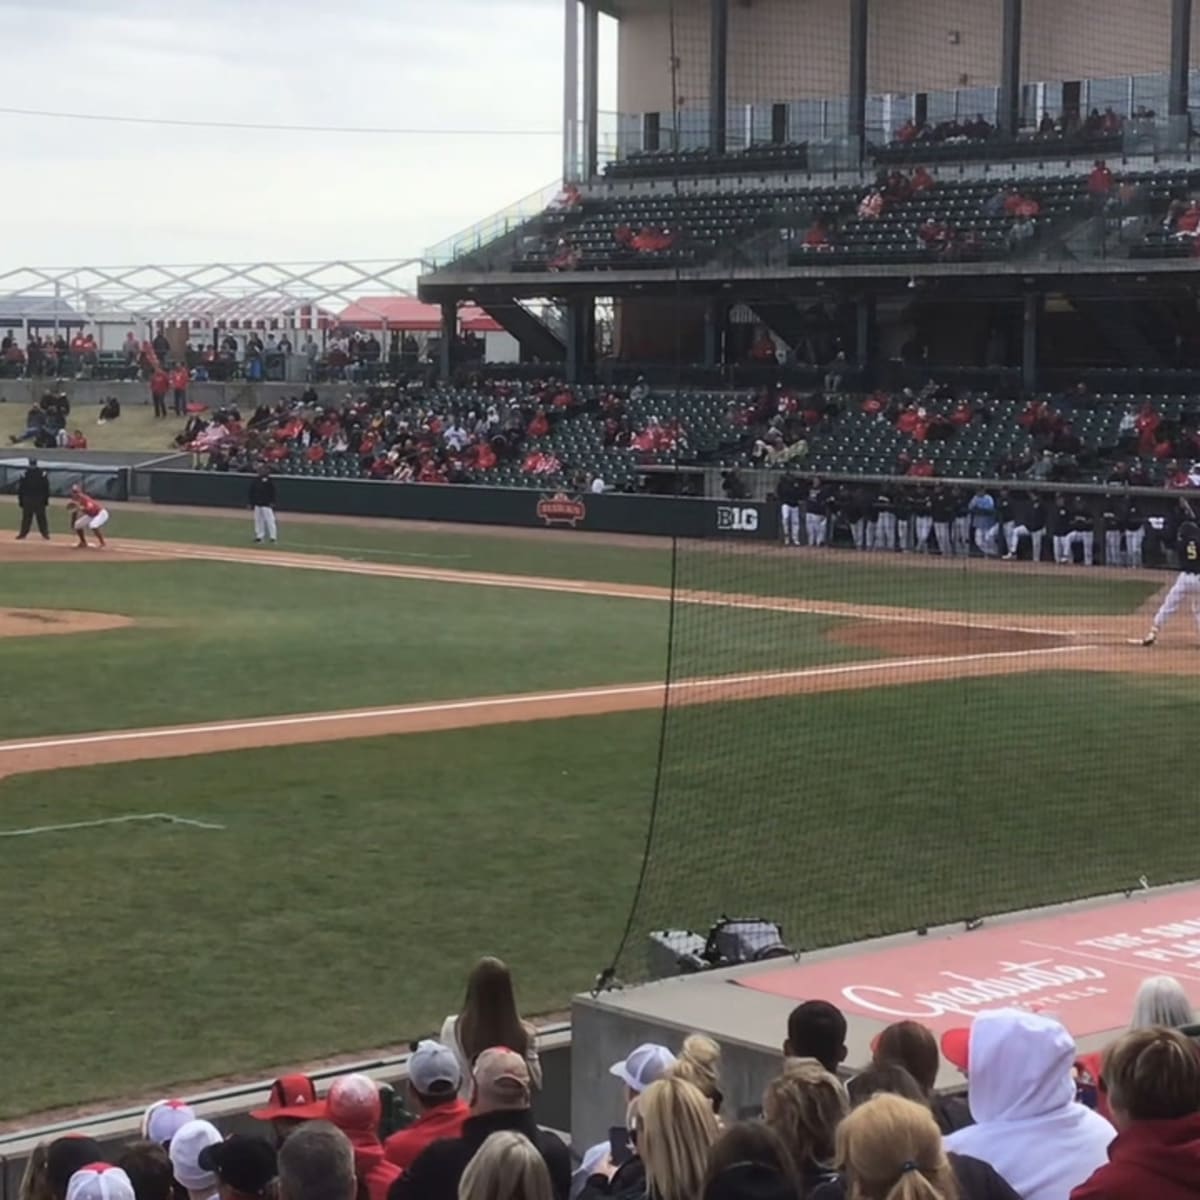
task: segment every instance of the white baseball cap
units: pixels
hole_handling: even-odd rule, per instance
[[[95,1163],[82,1168],[70,1177],[65,1200],[135,1200],[134,1188],[127,1174],[121,1169],[106,1163]]]
[[[627,1087],[639,1094],[653,1083],[660,1079],[666,1070],[676,1062],[676,1057],[671,1051],[662,1045],[647,1043],[639,1046],[630,1053],[626,1059],[613,1065],[610,1069],[611,1074],[623,1080]]]
[[[181,1099],[163,1099],[149,1106],[142,1117],[141,1130],[143,1138],[161,1145],[169,1145],[175,1134],[185,1125],[196,1119],[193,1109]]]
[[[462,1081],[461,1067],[454,1051],[435,1040],[427,1039],[419,1042],[408,1061],[408,1074],[409,1080],[416,1092],[427,1096],[449,1095],[458,1091]]]
[[[172,1139],[169,1150],[174,1177],[181,1186],[192,1191],[215,1191],[217,1186],[217,1176],[199,1167],[199,1156],[204,1149],[223,1140],[219,1131],[209,1122],[202,1120],[193,1120],[180,1128]]]

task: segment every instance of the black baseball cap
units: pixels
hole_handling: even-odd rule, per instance
[[[214,1173],[221,1182],[241,1194],[252,1197],[262,1195],[277,1175],[276,1151],[271,1144],[260,1138],[234,1134],[224,1141],[205,1147],[197,1158],[200,1169]]]

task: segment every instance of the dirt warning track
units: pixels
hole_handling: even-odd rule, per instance
[[[551,720],[683,705],[738,701],[1054,669],[1193,674],[1200,662],[1195,649],[1170,642],[1150,652],[1128,646],[1128,638],[1141,629],[1142,617],[1062,617],[989,615],[685,590],[674,599],[687,604],[825,615],[843,619],[828,632],[832,641],[881,654],[871,661],[704,678],[646,682],[531,694],[475,697],[381,708],[291,714],[147,729],[114,730],[0,742],[0,777],[33,771],[539,720]],[[85,570],[92,562],[215,561],[289,570],[314,570],[470,586],[579,594],[666,603],[673,598],[669,588],[364,562],[339,557],[155,542],[122,542],[112,550],[70,556],[58,544],[0,547],[0,562],[72,560]],[[46,610],[31,617],[13,616],[12,636],[71,631],[68,617],[107,617]],[[129,622],[118,616],[106,628]]]

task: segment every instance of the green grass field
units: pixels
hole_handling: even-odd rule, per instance
[[[1190,680],[1063,671],[679,708],[624,714],[53,771],[0,779],[0,833],[159,811],[224,828],[138,824],[0,838],[1,943],[8,965],[0,1055],[21,1088],[0,1093],[0,1118],[59,1104],[158,1092],[171,1084],[394,1044],[431,1030],[458,1001],[465,970],[480,952],[498,953],[513,963],[526,1012],[554,1011],[609,963],[629,914],[650,824],[661,730],[666,736],[650,866],[622,976],[644,973],[642,931],[662,923],[706,928],[721,912],[759,912],[782,920],[793,944],[807,947],[1126,886],[1145,873],[1153,884],[1200,874],[1189,839],[1191,759],[1200,701]],[[132,615],[135,627],[82,637],[4,639],[0,726],[8,737],[663,678],[672,635],[675,676],[838,664],[863,654],[830,641],[831,617],[694,607],[672,628],[666,603],[209,563],[75,561],[3,567],[0,606],[85,608]],[[675,566],[682,586],[997,613],[1129,613],[1154,585],[1071,572],[1049,577],[685,550]],[[659,584],[670,580],[670,554],[555,537],[534,540],[288,521],[287,548],[397,562]],[[119,511],[112,535],[244,545],[246,520]]]
[[[849,555],[814,560],[801,552],[752,556],[684,544],[674,565],[675,580],[681,588],[974,612],[1101,615],[1131,612],[1154,591],[1154,585],[1136,579],[1108,581],[1101,587],[1085,573],[1067,570],[1058,575],[929,569]],[[290,552],[330,554],[373,562],[604,581],[670,587],[674,573],[670,543],[642,548],[607,544],[561,531],[546,531],[542,537],[509,537],[486,529],[430,531],[394,526],[319,523],[282,515],[283,546]],[[251,536],[248,514],[197,516],[166,511],[159,513],[117,508],[111,535],[244,548]]]

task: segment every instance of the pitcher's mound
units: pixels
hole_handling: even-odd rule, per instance
[[[0,637],[23,637],[92,632],[129,626],[133,623],[130,618],[116,614],[54,609],[17,609],[0,607]]]

